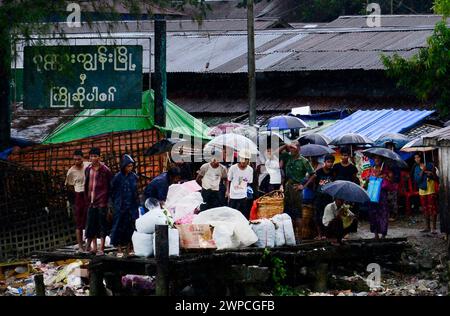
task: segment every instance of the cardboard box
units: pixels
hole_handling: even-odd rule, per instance
[[[71,275],[83,278],[89,278],[89,270],[86,268],[76,268],[71,274]]]
[[[176,227],[178,230],[180,237],[180,247],[183,249],[216,249],[215,243],[212,237],[212,228],[210,225],[202,224],[184,224],[182,225],[177,225]]]

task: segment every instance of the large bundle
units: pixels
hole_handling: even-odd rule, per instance
[[[271,218],[276,215],[283,213],[284,207],[284,196],[283,192],[279,191],[273,191],[268,193],[261,197],[257,201],[257,218]]]

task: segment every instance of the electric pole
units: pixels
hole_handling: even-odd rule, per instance
[[[249,110],[249,126],[256,124],[256,88],[255,65],[255,51],[254,36],[255,38],[254,29],[254,0],[247,0],[247,20],[248,42],[248,88]]]

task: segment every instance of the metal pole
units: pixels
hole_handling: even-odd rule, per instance
[[[254,29],[254,0],[247,0],[247,21],[248,43],[248,88],[249,110],[249,125],[253,125],[256,124],[256,89],[255,66],[255,46],[254,42],[255,38]]]
[[[155,80],[154,78],[155,86],[154,90],[155,92],[154,117],[155,124],[159,126],[165,127],[166,123],[166,104],[167,92],[166,55],[166,18],[162,15],[155,15],[155,44],[154,42],[155,50]]]

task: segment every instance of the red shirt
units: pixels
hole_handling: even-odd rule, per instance
[[[105,164],[101,164],[97,171],[92,166],[92,165],[86,168],[86,172],[85,191],[87,195],[87,200],[90,206],[99,208],[103,208],[108,206],[110,183],[113,175],[109,168]]]

